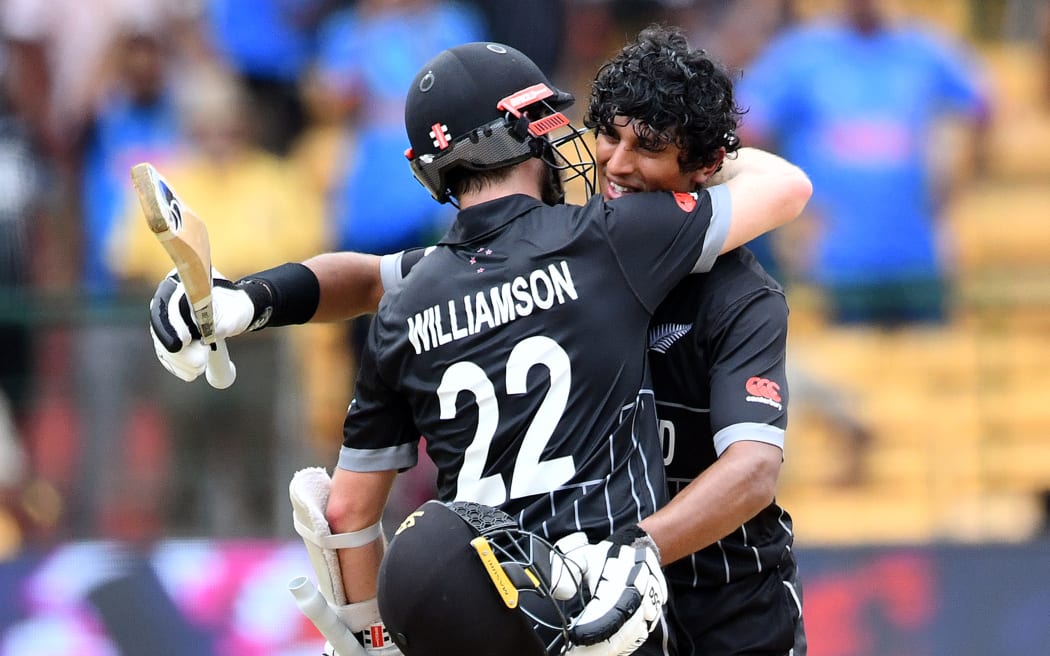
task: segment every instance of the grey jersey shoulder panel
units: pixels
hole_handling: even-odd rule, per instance
[[[705,238],[701,255],[693,269],[692,273],[703,273],[711,270],[726,240],[732,217],[732,203],[728,188],[724,183],[707,189],[711,199],[711,215],[710,226]]]

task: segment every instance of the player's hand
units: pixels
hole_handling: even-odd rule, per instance
[[[555,546],[577,565],[591,596],[584,609],[573,621],[569,636],[575,646],[569,653],[575,656],[625,656],[632,653],[646,641],[650,633],[657,627],[668,597],[667,584],[659,564],[659,555],[655,544],[641,528],[632,525],[595,544],[587,544],[580,534],[572,534],[558,541]],[[555,594],[561,592],[556,583]]]
[[[307,612],[307,615],[324,636],[335,639],[336,632],[343,635],[335,641],[340,645],[340,650],[335,649],[330,640],[325,644],[324,656],[403,656],[400,650],[391,638],[379,614],[377,599],[373,598],[365,601],[336,606],[330,605],[327,601],[323,601],[334,613],[331,619],[342,627],[332,627],[318,622],[319,618]],[[343,628],[349,630],[343,633]]]
[[[150,304],[150,329],[157,358],[167,370],[184,381],[193,381],[206,371],[210,347],[201,342],[201,335],[178,274],[174,270],[158,285]],[[246,292],[234,286],[232,282],[213,269],[213,286],[212,295],[215,323],[215,337],[223,339],[239,335],[247,331],[255,313],[252,301]]]

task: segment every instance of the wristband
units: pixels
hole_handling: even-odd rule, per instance
[[[274,327],[306,323],[312,318],[319,304],[320,290],[319,282],[313,271],[299,263],[288,263],[248,276],[237,281],[236,286],[247,293],[253,304],[254,314],[248,329],[252,331],[267,327]]]

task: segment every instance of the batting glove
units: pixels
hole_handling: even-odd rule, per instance
[[[193,381],[206,371],[210,347],[201,342],[201,335],[186,295],[185,288],[173,269],[159,284],[150,303],[150,330],[158,360],[172,374],[185,381]],[[212,294],[215,323],[215,337],[224,339],[242,334],[248,330],[255,314],[253,302],[247,293],[213,269],[213,287]]]
[[[394,645],[392,644],[387,647],[376,649],[364,645],[362,649],[367,656],[403,656],[402,652]],[[321,656],[358,656],[354,654],[345,655],[338,652],[330,643],[326,642]]]
[[[639,648],[659,624],[668,596],[668,587],[661,568],[658,548],[648,534],[636,525],[632,525],[595,544],[587,544],[580,533],[565,536],[554,545],[578,566],[583,580],[592,594],[584,609],[574,620],[568,636],[575,646],[568,653],[576,656],[627,656]]]
[[[369,600],[332,607],[339,620],[348,627],[361,648],[359,651],[353,643],[348,646],[354,653],[346,654],[336,651],[330,643],[326,643],[324,656],[402,656],[402,652],[393,642],[379,614],[377,598]]]

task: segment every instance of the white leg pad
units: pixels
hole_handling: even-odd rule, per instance
[[[347,601],[336,549],[362,546],[382,537],[382,527],[379,523],[358,531],[333,535],[325,517],[325,512],[332,480],[326,470],[319,467],[301,469],[294,474],[289,486],[289,493],[293,510],[293,521],[296,532],[303,538],[310,561],[318,579],[318,587],[325,598],[331,605],[337,607],[346,605]]]

